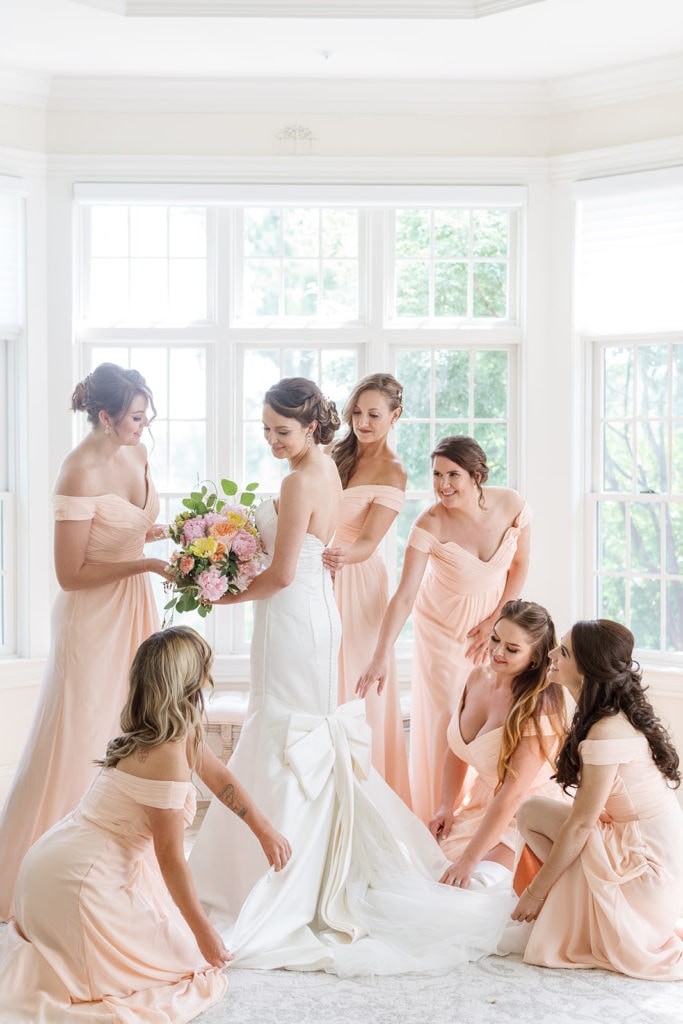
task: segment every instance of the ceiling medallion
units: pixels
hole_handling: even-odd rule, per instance
[[[542,2],[547,0],[342,0],[229,0],[74,0],[78,3],[126,17],[152,17],[327,18],[357,19],[366,18],[403,19],[475,19]]]

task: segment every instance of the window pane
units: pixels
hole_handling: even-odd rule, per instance
[[[358,214],[356,210],[336,209],[322,211],[322,257],[338,257],[357,258],[359,245],[358,234]]]
[[[359,305],[358,298],[358,266],[356,261],[329,260],[322,263],[323,275],[323,295],[321,311],[325,318],[346,321],[357,318]]]
[[[507,418],[508,404],[508,357],[506,352],[496,351],[480,351],[474,353],[474,417],[479,418]]]
[[[128,207],[118,205],[94,206],[90,208],[90,257],[120,257],[127,258],[129,254],[128,223]]]
[[[243,315],[247,318],[277,316],[279,311],[280,275],[280,266],[279,262],[263,260],[247,260],[244,265],[243,282]]]
[[[634,635],[637,647],[644,649],[655,650],[660,649],[661,593],[659,580],[634,577],[631,581],[630,594],[631,605],[630,628]]]
[[[598,589],[598,617],[610,619],[621,622],[626,622],[625,580],[621,577],[604,577],[599,580]]]
[[[626,515],[624,502],[600,502],[598,509],[598,538],[598,568],[603,571],[625,571],[626,537],[625,527]]]
[[[257,209],[253,208],[244,211],[244,221],[245,255],[250,256],[278,256],[280,252],[280,234],[281,224],[280,211],[276,209]]]
[[[397,210],[395,217],[395,250],[397,257],[406,257],[429,256],[431,248],[430,219],[429,211],[413,210]]]
[[[92,322],[104,325],[119,322],[127,318],[129,291],[129,265],[127,260],[119,259],[93,259],[90,264],[88,307],[85,315]]]
[[[636,428],[638,441],[637,446],[638,457],[637,476],[637,488],[640,493],[664,493],[669,490],[667,477],[668,467],[668,451],[667,424],[662,421],[649,420],[651,421],[639,421]]]
[[[166,260],[158,259],[131,259],[130,264],[130,304],[128,315],[132,321],[144,323],[167,320],[168,300],[168,264]]]
[[[633,370],[632,349],[619,347],[606,347],[604,351],[604,414],[606,418],[626,418],[633,415]]]
[[[505,318],[507,314],[507,265],[503,263],[478,263],[473,266],[473,314],[475,318]]]
[[[169,262],[169,281],[170,291],[169,314],[171,321],[175,323],[190,322],[207,319],[207,294],[206,261],[193,259],[174,259]]]
[[[424,261],[410,261],[401,260],[396,267],[396,315],[404,317],[429,317],[429,264]]]
[[[439,258],[445,258],[466,259],[469,253],[469,238],[470,216],[469,211],[461,209],[453,210],[436,210],[434,214],[434,247],[435,255]]]
[[[683,650],[683,580],[671,580],[667,582],[666,597],[667,602],[666,617],[667,626],[666,647],[667,651],[681,654]]]
[[[435,413],[437,417],[468,417],[469,411],[469,352],[461,350],[437,350],[434,355],[435,387]]]
[[[658,572],[660,564],[660,518],[661,510],[659,505],[633,504],[631,508],[631,569],[637,571]]]
[[[468,283],[468,269],[465,263],[452,263],[438,262],[434,269],[435,291],[434,310],[435,316],[450,317],[467,317]]]
[[[472,246],[474,258],[506,258],[508,254],[509,222],[509,212],[486,209],[472,211]]]
[[[431,468],[429,456],[431,450],[429,424],[414,423],[408,422],[402,418],[397,422],[396,433],[396,446],[397,452],[404,464],[408,475],[408,481],[407,485],[410,490],[431,490]]]
[[[285,209],[283,216],[284,227],[283,236],[284,255],[298,257],[318,257],[320,247],[320,211],[316,209]]]
[[[473,433],[475,438],[486,453],[489,470],[488,484],[499,486],[508,486],[508,473],[507,428],[506,424],[475,424]]]
[[[168,254],[168,212],[166,206],[130,206],[130,256],[135,257],[151,257],[166,258]]]
[[[207,254],[207,220],[206,209],[199,207],[170,207],[169,212],[169,256],[187,259],[196,258],[205,259]]]
[[[604,474],[603,487],[606,491],[629,492],[633,490],[633,470],[632,463],[633,441],[633,424],[627,423],[612,422],[605,424],[604,432],[604,461],[603,466]]]
[[[396,355],[396,374],[397,378],[404,388],[404,415],[413,418],[428,418],[431,413],[430,403],[431,357],[429,350],[397,350]]]
[[[244,352],[243,378],[245,418],[250,419],[257,419],[260,431],[264,392],[280,378],[280,355],[278,350],[248,350]]]

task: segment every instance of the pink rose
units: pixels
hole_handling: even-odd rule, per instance
[[[231,546],[232,550],[240,561],[247,561],[255,557],[259,550],[258,542],[254,535],[244,530],[240,530],[231,540]]]
[[[199,574],[196,581],[198,585],[198,600],[209,603],[217,600],[223,596],[227,590],[228,586],[228,581],[226,577],[222,576],[218,568],[214,566],[208,570],[206,570]]]
[[[186,521],[183,528],[183,545],[187,546],[196,540],[205,537],[205,531],[204,518],[200,516]]]
[[[194,567],[195,561],[193,557],[186,555],[181,558],[179,563],[180,571],[183,575],[189,575]]]

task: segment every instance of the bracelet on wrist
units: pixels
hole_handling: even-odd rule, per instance
[[[530,889],[530,886],[527,886],[525,891],[529,897],[538,902],[544,902],[547,897],[538,897],[533,894]]]

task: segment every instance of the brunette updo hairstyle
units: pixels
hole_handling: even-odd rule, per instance
[[[302,427],[307,427],[315,421],[317,425],[313,433],[313,439],[316,444],[329,444],[340,425],[340,420],[334,402],[324,397],[316,384],[309,379],[298,377],[282,378],[278,383],[270,387],[264,396],[264,403],[270,406],[277,414],[290,419],[295,419]]]
[[[94,426],[99,425],[99,411],[105,411],[117,426],[122,420],[137,395],[144,395],[155,417],[156,412],[151,391],[140,373],[133,369],[125,369],[113,363],[102,363],[85,378],[77,384],[71,399],[71,407],[73,411],[85,411],[89,422]]]
[[[570,631],[571,648],[577,665],[584,678],[567,738],[557,758],[556,780],[567,790],[579,784],[581,764],[578,748],[593,724],[603,718],[623,713],[633,727],[646,736],[655,763],[662,775],[676,787],[680,784],[679,758],[672,741],[645,694],[640,667],[633,659],[634,636],[626,627],[609,619],[578,621]]]
[[[444,457],[458,465],[468,472],[478,488],[479,494],[478,504],[481,508],[485,508],[485,500],[482,485],[486,483],[489,473],[485,452],[474,438],[464,435],[452,435],[443,438],[437,443],[430,457],[432,461],[438,456]]]
[[[342,418],[349,431],[333,445],[330,454],[337,466],[342,484],[345,489],[354,471],[357,459],[358,439],[353,429],[353,411],[361,395],[367,391],[378,391],[385,400],[391,412],[398,410],[400,415],[403,410],[403,388],[394,376],[387,373],[375,373],[363,377],[354,387],[342,410]]]

